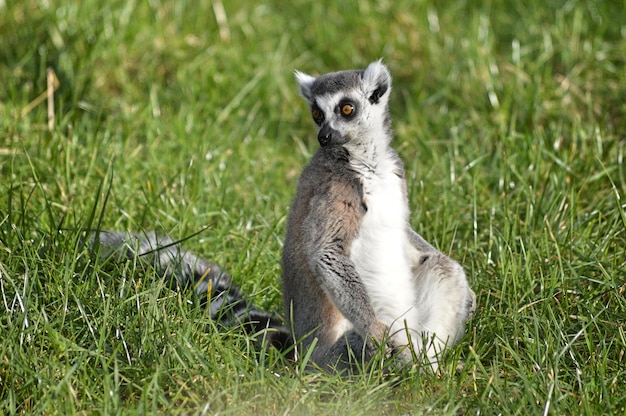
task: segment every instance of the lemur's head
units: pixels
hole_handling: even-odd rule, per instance
[[[388,140],[390,135],[390,121],[388,113],[388,102],[391,89],[391,76],[385,65],[379,60],[371,63],[365,70],[351,70],[335,72],[323,75],[316,78],[306,74],[296,71],[295,75],[300,88],[300,93],[309,103],[313,119],[318,127],[318,139],[321,146],[352,144],[357,145],[375,140]]]

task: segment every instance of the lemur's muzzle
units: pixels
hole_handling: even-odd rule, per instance
[[[321,128],[318,134],[318,140],[321,146],[325,147],[329,145],[338,145],[346,143],[347,141],[339,132],[331,127],[329,123],[325,123]]]

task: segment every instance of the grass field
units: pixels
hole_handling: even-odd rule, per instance
[[[519,414],[622,414],[626,413],[626,6],[623,1],[362,1],[272,1],[0,0],[0,414],[88,414],[183,413],[280,415]],[[413,373],[391,380],[374,371],[345,380],[320,373],[304,373],[272,351],[260,352],[242,334],[213,331],[206,313],[185,293],[175,293],[155,276],[138,274],[131,263],[104,269],[79,247],[80,229],[157,230],[180,239],[209,228],[184,242],[185,247],[224,266],[258,305],[281,314],[280,257],[286,217],[299,173],[317,146],[313,125],[293,79],[294,68],[314,74],[360,67],[381,56],[395,77],[391,108],[396,136],[394,145],[406,163],[413,226],[434,245],[462,263],[477,294],[478,310],[460,344],[451,351],[440,376]],[[46,97],[48,77],[54,90],[51,118]],[[466,364],[460,372],[454,371],[460,359]]]

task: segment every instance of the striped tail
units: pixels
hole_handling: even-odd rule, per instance
[[[178,243],[165,236],[159,236],[152,232],[141,234],[135,234],[120,232],[98,231],[91,240],[91,246],[103,258],[111,257],[118,261],[138,259],[153,267],[159,275],[169,280],[176,289],[186,289],[193,286],[202,304],[209,308],[212,320],[226,327],[241,327],[249,336],[262,334],[267,343],[282,351],[288,351],[293,343],[290,333],[278,318],[267,312],[260,310],[243,296],[238,287],[232,283],[232,279],[222,268],[182,249]]]

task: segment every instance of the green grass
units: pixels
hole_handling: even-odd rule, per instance
[[[626,70],[626,5],[618,1],[386,1],[378,2],[112,1],[0,0],[0,414],[134,413],[283,414],[624,414],[626,410]],[[184,293],[171,292],[157,277],[138,273],[131,263],[106,269],[79,248],[80,229],[157,230],[179,239],[209,227],[184,246],[223,265],[258,305],[281,313],[279,261],[287,213],[299,173],[317,146],[306,103],[298,97],[292,70],[314,73],[360,67],[382,56],[394,76],[392,108],[397,148],[406,163],[413,226],[432,243],[463,263],[477,296],[478,310],[460,344],[452,350],[440,376],[408,374],[401,380],[386,380],[375,371],[345,380],[319,373],[304,373],[272,351],[261,353],[242,334],[213,330],[206,314]],[[28,107],[46,88],[46,70],[51,67],[61,83],[54,96],[54,126],[49,131],[46,102]],[[455,372],[457,360],[464,360],[464,370]],[[226,19],[217,19],[222,2]]]

